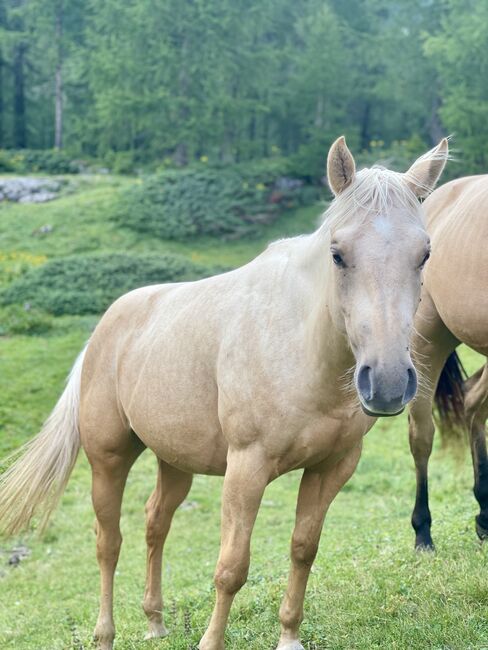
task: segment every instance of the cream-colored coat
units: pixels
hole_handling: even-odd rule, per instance
[[[93,469],[93,501],[97,519],[97,555],[101,572],[101,607],[95,635],[102,650],[111,649],[115,631],[112,613],[113,578],[121,541],[119,522],[122,493],[131,465],[145,447],[153,450],[159,460],[158,484],[147,505],[148,573],[143,607],[149,619],[149,637],[163,636],[161,588],[161,553],[174,511],[188,493],[193,473],[224,474],[221,550],[215,576],[217,601],[209,626],[200,643],[201,650],[223,650],[226,623],[232,600],[247,578],[251,532],[265,486],[282,473],[303,467],[291,553],[292,565],[287,591],[280,612],[282,630],[278,648],[293,650],[302,648],[298,637],[307,578],[318,547],[321,528],[329,504],[354,471],[360,455],[362,439],[377,415],[396,414],[416,393],[416,375],[409,356],[411,327],[420,296],[421,271],[430,247],[417,197],[431,190],[441,172],[447,156],[447,141],[417,161],[405,176],[378,168],[356,172],[353,159],[342,137],[331,148],[328,161],[329,183],[337,196],[322,225],[314,234],[274,243],[254,261],[235,271],[198,282],[142,288],[122,297],[107,312],[94,333],[50,422],[22,460],[7,473],[0,497],[0,516],[13,531],[28,520],[55,477],[62,489],[75,458],[76,440],[80,439]],[[69,446],[54,431],[78,394],[79,398],[79,426],[67,426]],[[40,456],[59,459],[46,477],[38,471]],[[29,493],[28,503],[20,495]]]

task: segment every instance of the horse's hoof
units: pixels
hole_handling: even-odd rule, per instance
[[[415,547],[415,551],[420,552],[426,552],[431,553],[435,552],[435,547],[432,541],[430,543],[428,542],[416,542]]]
[[[295,641],[285,643],[287,644],[282,645],[278,645],[277,650],[304,650],[304,648],[301,643],[297,640]]]
[[[477,516],[475,521],[476,531],[477,534],[481,542],[488,538],[488,530],[482,526],[479,522],[479,516]]]
[[[157,623],[149,623],[149,629],[144,638],[144,640],[148,640],[166,637],[169,633],[167,629],[163,624]]]

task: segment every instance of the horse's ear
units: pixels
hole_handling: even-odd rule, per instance
[[[419,158],[404,175],[407,182],[410,187],[419,198],[424,198],[430,194],[434,188],[440,176],[449,157],[449,150],[448,139],[444,138],[437,146]]]
[[[327,161],[327,172],[328,182],[332,192],[336,195],[340,194],[343,190],[351,184],[355,175],[355,162],[351,153],[346,144],[344,136],[341,136],[333,143],[329,151]]]

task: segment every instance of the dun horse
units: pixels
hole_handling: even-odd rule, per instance
[[[445,434],[468,428],[474,471],[474,494],[480,506],[480,513],[476,518],[476,529],[481,540],[488,536],[488,462],[486,444],[485,422],[488,416],[488,363],[464,383],[462,368],[455,350],[461,342],[488,357],[488,176],[474,176],[453,181],[436,190],[425,203],[428,222],[427,228],[432,240],[432,258],[426,268],[422,293],[422,301],[415,320],[416,332],[413,345],[418,354],[419,363],[425,365],[426,389],[412,404],[409,430],[411,450],[416,464],[417,492],[412,521],[416,534],[416,548],[433,548],[431,533],[431,517],[428,501],[428,463],[432,448],[434,432],[432,409],[435,387],[439,414]]]
[[[416,393],[417,381],[409,351],[412,323],[420,298],[422,269],[431,248],[418,198],[431,192],[443,169],[449,148],[446,139],[416,162],[405,175],[375,167],[356,173],[354,159],[341,137],[331,147],[328,158],[328,179],[335,196],[322,224],[313,234],[276,242],[252,262],[234,271],[198,282],[153,286],[135,290],[116,301],[103,317],[73,369],[67,387],[40,434],[28,446],[23,456],[3,476],[0,495],[0,520],[8,534],[17,532],[39,511],[45,521],[64,488],[81,444],[92,466],[92,497],[97,520],[97,555],[101,576],[101,607],[94,634],[102,650],[112,649],[115,632],[112,609],[113,580],[121,543],[119,521],[124,484],[132,464],[146,447],[159,458],[158,484],[147,504],[147,579],[143,608],[149,620],[149,638],[167,634],[162,617],[161,576],[162,550],[174,512],[189,491],[194,473],[225,475],[222,500],[220,553],[215,573],[216,601],[211,620],[199,646],[201,650],[223,650],[227,619],[234,597],[246,580],[250,558],[250,537],[264,490],[277,476],[295,469],[303,469],[291,547],[291,573],[280,612],[281,630],[278,649],[298,650],[306,584],[317,550],[323,521],[329,505],[356,468],[364,435],[379,416],[398,414]]]

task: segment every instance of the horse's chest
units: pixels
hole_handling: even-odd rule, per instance
[[[341,417],[318,414],[308,420],[301,429],[297,431],[283,459],[283,464],[287,466],[285,470],[294,467],[309,467],[320,463],[333,465],[353,448],[358,445],[371,426],[373,420],[358,412],[353,414],[348,413]]]
[[[324,410],[311,405],[307,408],[291,403],[278,403],[270,399],[267,405],[256,400],[252,403],[252,407],[240,405],[220,410],[224,434],[232,446],[243,446],[257,443],[264,447],[269,458],[276,458],[277,470],[280,474],[295,468],[308,467],[324,462],[333,464],[358,444],[375,420],[364,415],[357,407],[350,405],[347,408]]]

